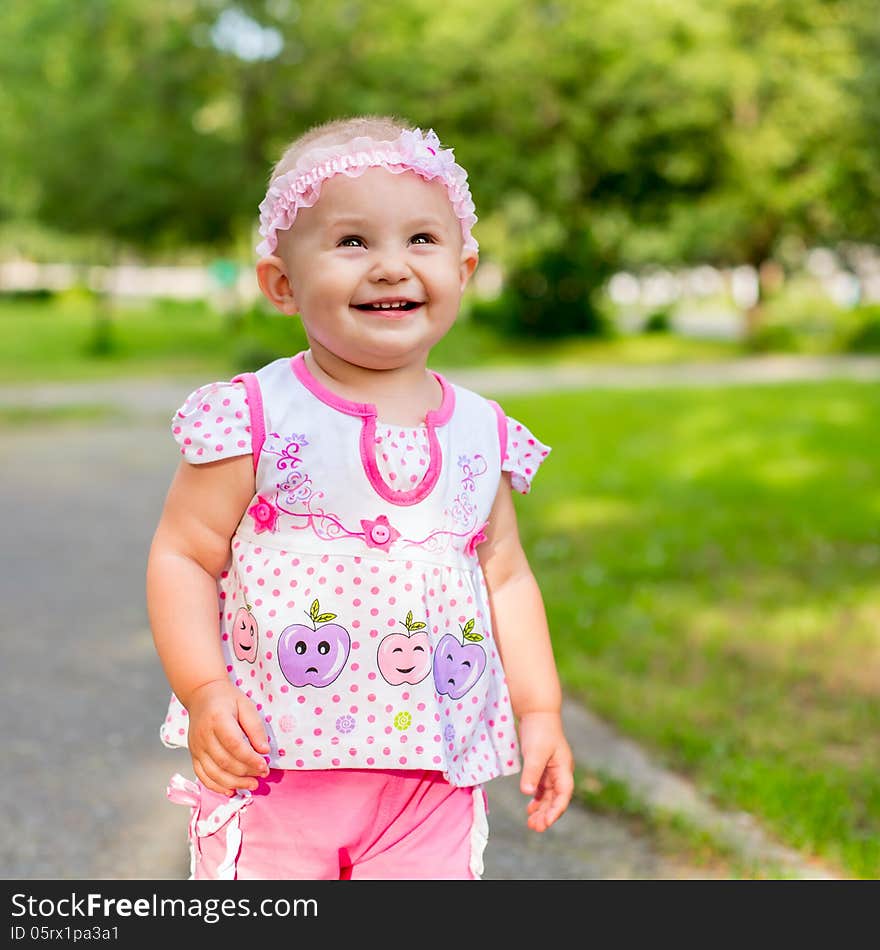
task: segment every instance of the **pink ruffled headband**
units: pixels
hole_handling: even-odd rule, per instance
[[[420,129],[402,131],[395,141],[377,141],[368,137],[357,137],[341,145],[315,148],[304,153],[297,161],[293,169],[277,177],[270,185],[266,196],[259,206],[260,216],[259,234],[264,238],[256,247],[257,254],[263,256],[273,253],[277,245],[277,232],[291,228],[299,209],[313,206],[318,200],[322,183],[337,174],[358,177],[371,167],[382,167],[395,174],[412,170],[428,181],[438,179],[445,185],[455,213],[460,220],[465,249],[477,252],[479,246],[470,231],[477,220],[465,170],[455,162],[453,149],[443,149],[433,129],[423,134]]]

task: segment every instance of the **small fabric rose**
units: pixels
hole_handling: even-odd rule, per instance
[[[468,540],[465,547],[465,552],[470,556],[476,555],[476,549],[478,545],[487,540],[487,535],[485,534],[485,530],[488,526],[488,522],[486,522],[474,532]]]
[[[256,503],[250,507],[247,512],[254,520],[254,529],[257,534],[261,533],[265,531],[275,532],[277,529],[278,509],[271,503],[273,502],[258,494]]]

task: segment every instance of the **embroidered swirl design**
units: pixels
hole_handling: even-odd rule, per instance
[[[277,457],[276,467],[282,471],[300,464],[303,460],[298,456],[301,448],[310,444],[304,434],[294,434],[284,437],[284,444],[279,447],[278,443],[283,439],[277,432],[270,433],[270,438],[276,441],[264,448],[264,452]]]
[[[458,465],[462,473],[459,492],[453,501],[449,514],[456,524],[469,529],[474,526],[476,509],[470,497],[477,489],[475,479],[484,474],[488,469],[488,465],[484,457],[480,455],[471,456],[463,455],[458,458]]]
[[[294,434],[283,437],[273,431],[264,452],[275,457],[277,471],[286,473],[286,477],[275,483],[280,494],[276,502],[277,510],[302,521],[292,525],[296,530],[311,529],[318,538],[329,541],[347,537],[364,539],[364,531],[354,531],[347,528],[338,514],[329,512],[319,504],[326,493],[316,490],[309,474],[302,466],[301,449],[310,443],[304,434]],[[400,542],[409,547],[420,547],[434,554],[445,552],[456,538],[470,539],[477,524],[478,513],[472,497],[477,492],[477,480],[488,471],[488,463],[482,455],[477,454],[473,456],[462,454],[457,462],[460,473],[459,490],[445,514],[449,527],[433,531],[421,539],[401,538]]]
[[[434,531],[421,540],[405,539],[407,546],[418,546],[431,553],[439,553],[449,549],[453,538],[470,538],[477,524],[478,512],[471,497],[477,490],[476,480],[488,471],[488,463],[482,455],[477,454],[473,456],[461,455],[458,459],[458,466],[461,471],[460,488],[451,505],[445,512],[447,518],[458,531],[447,528]]]
[[[311,480],[307,473],[302,471],[292,472],[288,478],[277,486],[281,491],[285,493],[285,502],[290,505],[296,505],[301,502],[306,503],[315,493],[311,486]]]

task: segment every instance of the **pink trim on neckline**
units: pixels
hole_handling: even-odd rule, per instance
[[[330,407],[346,414],[363,417],[377,417],[376,405],[369,403],[358,403],[347,399],[334,393],[313,376],[305,361],[305,352],[301,352],[291,358],[291,367],[298,380],[315,396]],[[441,387],[442,393],[441,405],[435,410],[428,411],[425,417],[425,423],[429,426],[442,425],[448,422],[453,413],[455,401],[454,389],[441,374],[431,371]]]
[[[432,371],[442,390],[442,400],[439,409],[427,411],[425,418],[430,456],[430,460],[423,478],[414,488],[406,490],[394,489],[382,479],[375,456],[375,441],[377,410],[374,404],[353,402],[333,393],[313,376],[305,362],[305,353],[301,352],[291,359],[291,368],[297,379],[317,398],[331,408],[349,415],[360,417],[362,421],[359,448],[363,468],[372,487],[384,500],[399,506],[407,506],[418,503],[426,497],[436,485],[442,468],[442,452],[435,430],[437,426],[444,425],[451,419],[455,404],[454,387],[440,374]]]
[[[429,449],[429,464],[421,481],[411,489],[404,490],[391,488],[382,478],[375,455],[376,445],[376,416],[364,417],[360,440],[360,454],[363,466],[372,487],[383,499],[399,506],[407,506],[418,503],[428,495],[437,483],[442,465],[442,453],[434,426],[428,423],[427,434]]]

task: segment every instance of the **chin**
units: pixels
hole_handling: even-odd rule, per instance
[[[421,352],[414,352],[410,350],[398,353],[377,355],[366,354],[356,360],[354,364],[366,369],[377,371],[385,371],[399,369],[412,363],[416,360],[423,358]]]
[[[429,344],[419,343],[417,345],[402,339],[395,341],[385,341],[372,347],[367,346],[357,352],[353,352],[347,361],[366,369],[381,370],[397,369],[410,364],[418,360],[426,361],[433,343]]]

